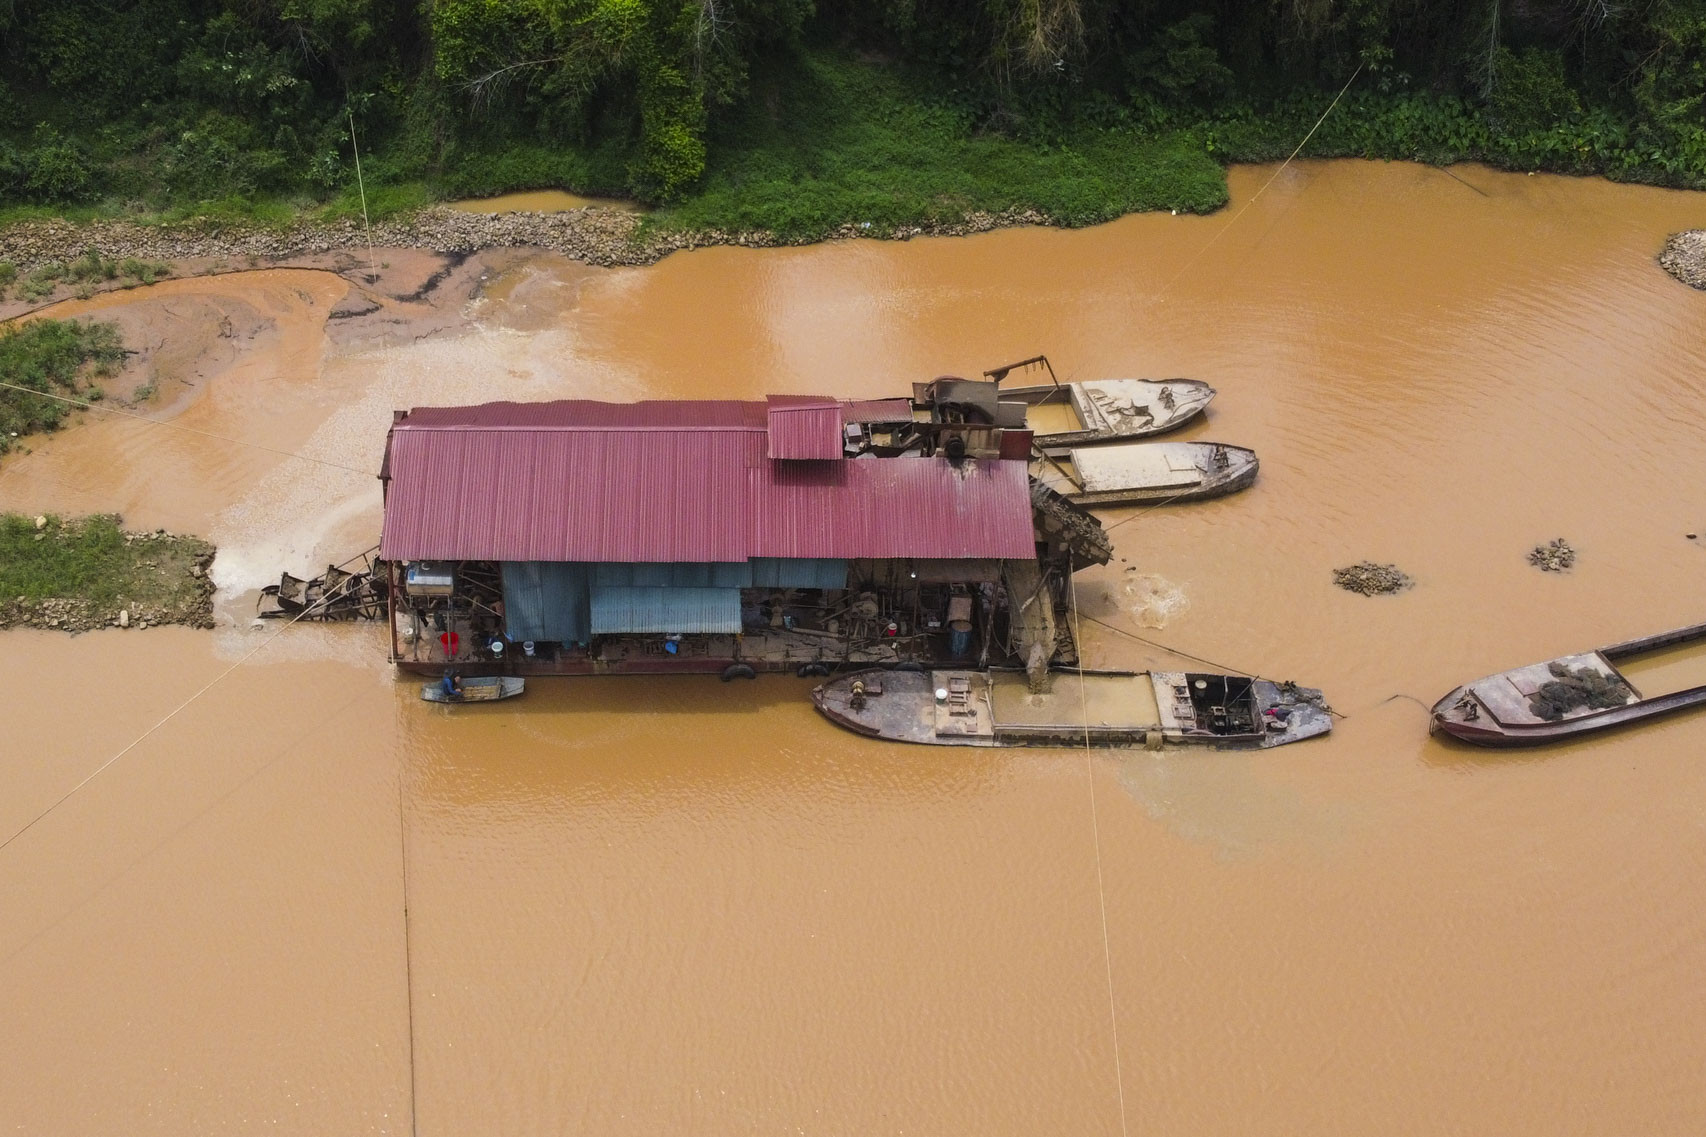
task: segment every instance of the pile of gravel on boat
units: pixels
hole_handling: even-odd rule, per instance
[[[1609,709],[1624,706],[1632,693],[1628,685],[1618,677],[1585,667],[1573,671],[1564,663],[1554,662],[1548,667],[1554,679],[1543,684],[1530,698],[1529,709],[1539,717],[1550,722],[1560,721],[1568,714],[1581,709]]]
[[[1528,555],[1528,562],[1546,572],[1560,572],[1572,567],[1576,558],[1576,551],[1565,539],[1559,538],[1548,543],[1535,546]]]
[[[1414,584],[1413,579],[1393,565],[1365,561],[1352,566],[1333,570],[1334,582],[1338,587],[1367,596],[1395,593]]]

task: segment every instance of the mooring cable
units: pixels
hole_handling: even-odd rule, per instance
[[[1113,1050],[1122,1137],[1128,1137],[1127,1112],[1123,1089],[1123,1077],[1111,956],[1111,943],[1108,929],[1104,879],[1100,843],[1087,700],[1086,680],[1082,657],[1083,647],[1074,576],[1069,567],[1068,577],[1074,640],[1078,657],[1078,673],[1084,734],[1086,779],[1088,787],[1099,906]]]
[[[404,777],[407,758],[407,747],[398,747],[398,770],[397,775],[403,929],[405,965],[405,987],[407,1018],[407,1046],[409,1074],[410,1134],[418,1135],[416,1045],[412,969],[412,926],[408,892],[409,866],[404,784]]]
[[[1257,672],[1214,661],[1170,646],[1137,634],[1092,616],[1084,615],[1082,617],[1109,630],[1161,651],[1211,667],[1228,674],[1245,675],[1255,679],[1264,679],[1270,682],[1280,682]],[[1351,717],[1324,705],[1326,713],[1342,720]]]
[[[0,851],[4,851],[12,843],[48,816],[115,763],[159,730],[169,721],[267,647],[294,624],[307,616],[320,606],[338,597],[347,587],[348,581],[341,583],[339,589],[328,593],[304,609],[270,636],[197,691],[101,765],[22,827],[0,842]]]
[[[281,456],[369,476],[376,476],[373,471],[349,466],[344,464],[271,447],[248,440],[222,435],[116,408],[0,381],[0,388],[7,389],[54,400],[84,409],[122,416],[151,425],[165,427],[212,439],[250,447]]]
[[[1293,161],[1336,107],[1365,65],[1360,61],[1352,75],[1295,148],[1251,198],[1239,209],[1237,213],[1190,257],[1156,294],[1156,299],[1163,297],[1185,272],[1223,236],[1266,191]]]

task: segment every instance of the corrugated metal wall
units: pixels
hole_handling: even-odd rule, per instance
[[[588,566],[582,563],[545,562],[506,562],[501,565],[504,595],[505,636],[513,642],[527,641],[573,643],[586,642],[590,636],[589,577]]]
[[[592,635],[612,631],[690,633],[705,630],[695,626],[603,628],[592,613],[594,593],[605,589],[612,593],[677,592],[685,594],[728,591],[733,596],[734,626],[708,629],[719,632],[739,632],[739,588],[790,588],[833,589],[846,587],[847,562],[833,559],[793,558],[755,558],[748,562],[670,563],[502,562],[506,635],[511,641],[584,642]],[[674,613],[701,624],[693,595],[672,598],[629,596],[620,601],[652,623]],[[615,614],[617,601],[611,599],[609,611]]]
[[[629,633],[734,634],[741,632],[740,590],[736,588],[702,588],[608,587],[594,586],[591,591],[591,613],[592,631],[595,635]]]

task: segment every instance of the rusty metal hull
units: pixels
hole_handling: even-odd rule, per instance
[[[1706,685],[1650,698],[1641,697],[1616,668],[1614,663],[1652,652],[1706,640],[1706,624],[1685,627],[1583,653],[1496,673],[1454,689],[1430,708],[1429,731],[1477,745],[1506,748],[1542,745],[1642,722],[1706,705]],[[1631,700],[1623,706],[1584,710],[1557,720],[1545,720],[1522,705],[1528,697],[1524,689],[1543,673],[1549,674],[1553,665],[1594,667],[1621,680],[1630,690]]]

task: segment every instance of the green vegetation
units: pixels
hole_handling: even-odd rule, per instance
[[[0,515],[0,596],[35,601],[52,597],[84,597],[99,603],[111,603],[135,585],[140,560],[127,545],[117,517],[99,516],[68,522],[50,516],[44,528],[38,530],[33,519],[11,513]]]
[[[1091,224],[1137,210],[1172,209],[1207,212],[1226,202],[1224,172],[1192,134],[1177,132],[1138,136],[1133,131],[1080,126],[1053,140],[1019,140],[973,130],[964,113],[928,102],[921,92],[886,70],[826,59],[807,59],[759,85],[759,94],[716,135],[703,182],[687,200],[656,217],[659,225],[736,230],[768,229],[788,238],[816,238],[849,221],[882,234],[903,226],[959,220],[966,212],[1035,208],[1068,225]],[[787,114],[768,112],[769,94],[786,101]]]
[[[207,626],[212,588],[204,573],[216,550],[197,538],[156,534],[125,534],[117,516],[101,515],[69,520],[50,515],[39,519],[8,513],[0,515],[0,624],[31,623],[80,630],[104,625],[116,619],[118,606],[128,607],[127,624],[144,618],[153,623],[173,622]]]
[[[0,454],[9,450],[18,436],[56,429],[74,407],[55,398],[46,398],[10,389],[16,387],[94,401],[101,397],[100,389],[87,383],[90,376],[106,378],[116,373],[125,355],[118,329],[109,323],[40,319],[21,325],[8,325],[0,331],[0,380],[12,386],[0,389]]]
[[[41,300],[52,294],[61,283],[77,286],[79,296],[86,298],[91,295],[96,284],[117,281],[125,288],[154,283],[157,279],[171,275],[171,267],[165,263],[145,261],[132,257],[117,261],[104,258],[92,247],[70,263],[50,262],[38,266],[18,283],[17,297],[27,301]],[[9,263],[0,262],[0,298],[4,298],[7,287],[17,279],[17,269]]]
[[[335,218],[359,214],[351,126],[359,137],[370,212],[381,216],[435,199],[555,186],[591,194],[626,194],[672,207],[657,223],[769,228],[804,237],[850,222],[884,230],[976,209],[1035,208],[1073,224],[1136,208],[1208,209],[1225,196],[1210,163],[1285,155],[1354,72],[1352,92],[1311,142],[1307,154],[1487,161],[1513,168],[1593,172],[1669,185],[1706,186],[1706,0],[1531,0],[1289,0],[1216,6],[1181,0],[613,0],[6,0],[0,3],[0,221],[45,214],[280,224],[303,214]],[[32,274],[16,286],[38,293],[49,281]]]

